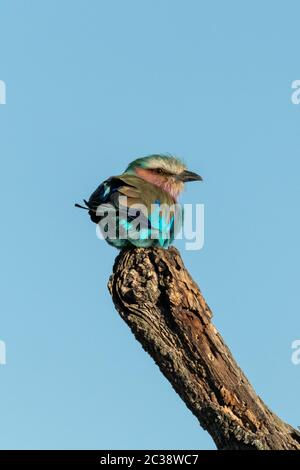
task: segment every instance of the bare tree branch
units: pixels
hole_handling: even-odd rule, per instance
[[[289,425],[280,420],[263,402],[255,392],[211,321],[212,313],[205,301],[198,287],[185,268],[179,253],[174,247],[168,249],[138,248],[124,251],[117,257],[112,275],[109,282],[109,289],[116,307],[122,318],[129,326],[137,339],[151,356],[187,406],[198,419],[202,427],[210,433],[218,449],[300,450],[300,433]]]

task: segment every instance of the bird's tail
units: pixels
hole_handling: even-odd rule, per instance
[[[75,207],[80,208],[86,210],[91,210],[91,209],[88,202],[84,199],[85,206],[83,206],[79,204],[75,203]]]
[[[101,218],[96,215],[97,211],[97,206],[94,206],[89,202],[84,199],[85,206],[75,203],[75,207],[87,210],[90,217],[93,222],[98,224]]]

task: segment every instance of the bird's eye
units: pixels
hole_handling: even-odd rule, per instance
[[[161,174],[165,173],[164,172],[162,169],[158,168],[157,170],[156,168],[156,173]]]

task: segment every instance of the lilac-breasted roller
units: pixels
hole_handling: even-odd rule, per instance
[[[98,224],[102,234],[108,243],[119,249],[132,246],[141,247],[157,246],[167,248],[173,241],[176,234],[181,227],[183,220],[183,210],[177,201],[179,195],[183,190],[185,182],[202,180],[202,177],[195,173],[187,170],[186,165],[179,159],[172,156],[162,155],[150,155],[133,161],[121,175],[108,178],[93,192],[88,201],[84,200],[86,207],[75,205],[88,210],[92,221]]]

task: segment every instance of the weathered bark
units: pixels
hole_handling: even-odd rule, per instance
[[[300,433],[282,421],[267,407],[256,393],[235,361],[220,335],[211,321],[212,313],[205,301],[198,287],[186,270],[178,251],[173,247],[169,249],[138,248],[121,252],[116,260],[113,273],[109,282],[109,289],[116,307],[122,318],[129,326],[146,351],[150,354],[187,406],[198,419],[202,427],[210,433],[218,449],[300,450]]]

